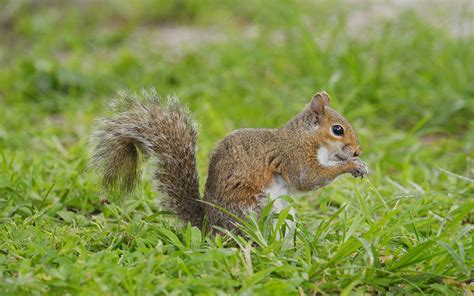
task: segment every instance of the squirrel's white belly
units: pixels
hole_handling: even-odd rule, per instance
[[[283,195],[288,195],[288,183],[279,175],[278,175],[274,177],[272,182],[265,191],[266,194],[270,195],[270,200],[273,201],[279,197]]]
[[[276,175],[270,185],[265,191],[269,196],[271,201],[274,203],[272,208],[275,213],[280,213],[283,209],[287,208],[289,204],[288,201],[280,197],[284,196],[289,194],[289,192],[293,192],[284,179],[280,175]],[[288,221],[289,230],[285,236],[290,237],[295,230],[295,222],[292,221]],[[295,213],[293,206],[288,213],[293,216],[294,221],[296,220]],[[274,221],[274,225],[277,223]],[[278,233],[278,239],[280,237]]]
[[[282,210],[288,207],[289,203],[285,199],[279,198],[287,195],[290,193],[297,193],[297,191],[290,188],[288,184],[280,175],[276,175],[273,180],[269,187],[264,192],[269,195],[270,199],[273,203],[273,209],[275,213],[279,213]],[[293,207],[290,211],[290,214],[294,215],[294,210]]]

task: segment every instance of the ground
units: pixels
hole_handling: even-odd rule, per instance
[[[119,294],[344,294],[417,294],[472,295],[474,256],[474,70],[473,1],[323,1],[319,2],[262,0],[247,2],[201,0],[164,1],[22,1],[4,1],[0,6],[0,266],[0,295],[70,294],[114,295]],[[245,127],[280,127],[303,107],[317,90],[326,90],[332,95],[332,106],[347,117],[359,134],[366,161],[371,169],[369,177],[360,181],[344,175],[329,187],[294,199],[298,217],[297,234],[293,239],[278,240],[269,217],[243,225],[244,237],[227,234],[213,236],[182,224],[160,207],[150,179],[151,166],[147,166],[138,190],[123,199],[100,192],[95,174],[86,170],[88,158],[87,140],[95,119],[106,114],[106,107],[117,90],[128,89],[138,91],[144,87],[155,87],[161,95],[175,94],[191,109],[200,125],[198,167],[204,185],[209,155],[216,142],[234,129]]]

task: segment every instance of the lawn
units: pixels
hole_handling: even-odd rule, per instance
[[[470,1],[394,1],[380,2],[358,1],[238,1],[222,0],[58,1],[6,0],[0,6],[0,295],[58,295],[243,294],[315,295],[414,294],[470,295],[474,292],[474,7]],[[217,141],[233,130],[245,127],[279,127],[302,109],[316,91],[327,90],[332,97],[332,106],[343,114],[358,132],[371,175],[361,180],[345,175],[329,186],[294,199],[298,220],[296,237],[276,240],[270,216],[243,225],[244,237],[231,234],[211,235],[182,224],[160,206],[151,181],[152,165],[147,166],[139,187],[127,198],[111,197],[99,189],[96,175],[88,170],[88,138],[96,119],[106,114],[108,104],[118,90],[140,91],[142,87],[154,87],[161,95],[176,94],[191,110],[199,124],[198,165],[203,189],[209,156]]]

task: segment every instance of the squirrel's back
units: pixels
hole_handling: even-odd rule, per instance
[[[212,224],[229,229],[234,227],[236,220],[218,208],[226,209],[236,216],[243,217],[250,211],[258,213],[265,206],[266,196],[262,189],[272,182],[275,171],[281,162],[281,156],[278,129],[246,128],[234,131],[228,135],[217,144],[210,158],[208,174],[205,189],[205,201],[218,207],[206,206],[206,214]]]

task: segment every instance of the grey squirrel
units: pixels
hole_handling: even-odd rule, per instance
[[[124,192],[132,191],[138,180],[141,155],[158,160],[153,172],[157,190],[163,196],[162,205],[173,212],[183,221],[201,228],[205,219],[210,230],[215,226],[231,230],[236,228],[235,219],[220,207],[239,217],[243,217],[251,211],[260,214],[267,201],[267,193],[273,199],[288,194],[288,188],[304,191],[314,190],[327,185],[340,175],[349,173],[356,177],[362,177],[368,173],[367,165],[359,159],[361,148],[355,131],[346,119],[330,107],[330,96],[324,91],[316,93],[302,111],[281,128],[273,129],[240,129],[231,133],[217,144],[211,156],[203,200],[201,202],[196,164],[196,149],[197,127],[188,110],[175,98],[161,99],[152,88],[142,94],[122,93],[112,104],[113,116],[99,120],[91,136],[91,166],[100,172],[103,187],[107,189],[118,188]],[[274,210],[280,210],[282,205],[275,201]]]

